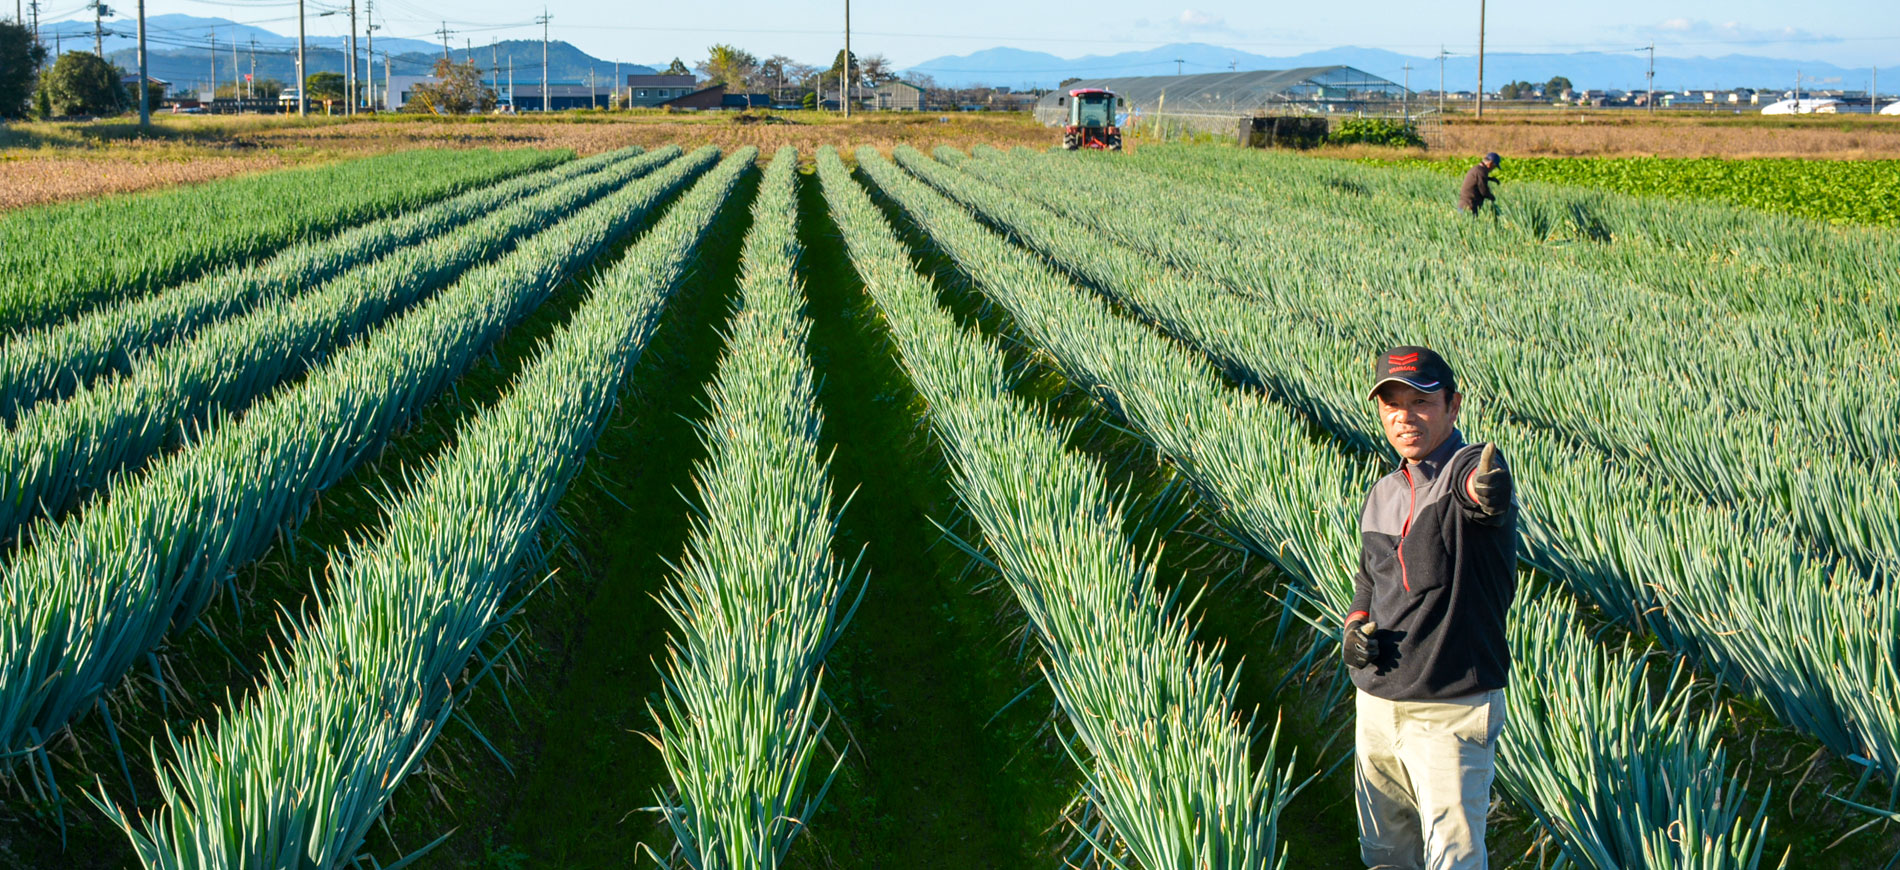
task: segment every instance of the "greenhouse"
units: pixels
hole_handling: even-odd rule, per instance
[[[1386,79],[1345,65],[1290,69],[1212,73],[1172,76],[1121,77],[1077,80],[1049,93],[1039,101],[1034,114],[1044,124],[1059,124],[1068,116],[1067,92],[1080,88],[1103,88],[1117,93],[1125,100],[1122,110],[1135,119],[1205,122],[1191,125],[1228,130],[1235,118],[1274,114],[1339,115],[1401,115],[1417,111],[1405,87]]]

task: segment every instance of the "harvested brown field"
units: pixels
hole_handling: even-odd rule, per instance
[[[1043,147],[1051,143],[1050,133],[1025,114],[977,113],[948,114],[872,113],[846,118],[819,112],[674,114],[639,111],[623,113],[568,113],[553,117],[480,117],[449,119],[391,115],[356,120],[273,116],[155,118],[152,130],[142,135],[134,122],[122,121],[28,123],[0,130],[0,209],[208,180],[249,172],[417,147],[564,147],[585,155],[632,145],[716,145],[726,149],[757,145],[765,155],[784,145],[795,145],[807,154],[826,144],[848,149],[867,144],[886,150],[902,143],[927,149],[937,144]]]
[[[288,127],[259,134],[259,144],[292,144],[323,149],[371,139],[400,142],[408,146],[492,147],[527,146],[570,148],[586,155],[631,145],[677,144],[687,148],[711,143],[725,149],[755,146],[768,153],[785,144],[808,150],[827,144],[841,147],[950,144],[965,147],[980,143],[1003,147],[1050,144],[1050,133],[1025,114],[869,113],[846,119],[832,114],[802,112],[677,114],[654,112],[608,113],[573,113],[551,119],[490,117],[449,120],[398,116],[338,125]]]
[[[1444,150],[1453,153],[1501,152],[1521,156],[1603,156],[1720,157],[1733,158],[1778,157],[1818,159],[1889,159],[1900,157],[1900,118],[1869,116],[1833,116],[1763,117],[1757,113],[1710,115],[1680,111],[1664,112],[1651,116],[1631,110],[1540,110],[1498,112],[1480,122],[1470,116],[1452,116],[1443,127]]]
[[[184,183],[200,182],[250,172],[281,168],[295,161],[273,152],[244,155],[193,155],[175,158],[123,155],[115,159],[62,156],[15,158],[0,158],[0,210],[56,201],[155,188]]]

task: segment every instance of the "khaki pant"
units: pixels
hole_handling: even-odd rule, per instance
[[[1356,790],[1362,858],[1369,867],[1403,870],[1487,870],[1485,835],[1497,742],[1505,723],[1506,705],[1503,690],[1494,690],[1445,701],[1388,701],[1358,690],[1356,733]]]

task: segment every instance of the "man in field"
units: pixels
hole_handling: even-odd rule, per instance
[[[1459,208],[1475,217],[1487,201],[1495,202],[1496,198],[1491,189],[1492,181],[1489,174],[1497,169],[1501,162],[1500,156],[1494,152],[1486,154],[1479,163],[1471,168],[1464,177],[1461,188],[1459,200]]]
[[[1352,608],[1343,628],[1344,658],[1356,687],[1356,790],[1362,857],[1370,867],[1397,870],[1482,870],[1488,866],[1484,839],[1497,743],[1507,715],[1504,695],[1510,664],[1504,623],[1515,592],[1516,506],[1511,473],[1495,445],[1467,444],[1455,426],[1462,401],[1451,366],[1429,348],[1401,345],[1379,356],[1372,393],[1385,436],[1402,459],[1399,467],[1373,485],[1364,504],[1361,526],[1362,549]]]

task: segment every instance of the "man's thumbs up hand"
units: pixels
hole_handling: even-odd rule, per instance
[[[1379,657],[1379,641],[1375,635],[1377,624],[1369,621],[1356,613],[1354,618],[1348,621],[1344,629],[1342,641],[1344,662],[1350,667],[1356,669],[1365,667]]]
[[[1468,479],[1468,494],[1475,505],[1484,513],[1493,516],[1504,513],[1511,505],[1514,491],[1514,485],[1510,470],[1495,444],[1485,444],[1477,466]]]

